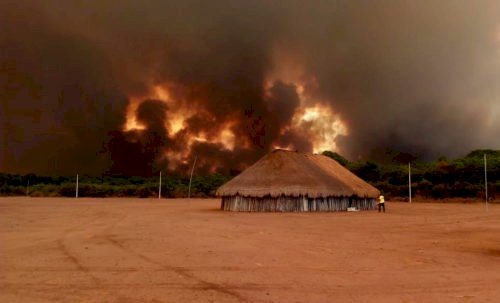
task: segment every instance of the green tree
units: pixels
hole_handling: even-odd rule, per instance
[[[335,160],[340,164],[343,166],[347,166],[349,163],[349,162],[346,158],[335,152],[329,151],[323,151],[322,154]]]

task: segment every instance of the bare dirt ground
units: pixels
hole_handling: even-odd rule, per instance
[[[500,302],[500,205],[490,205],[487,213],[484,204],[388,203],[385,215],[372,211],[353,213],[233,213],[218,211],[219,200],[75,199],[49,198],[2,198],[0,202],[0,302]]]

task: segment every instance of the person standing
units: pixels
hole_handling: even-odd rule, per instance
[[[380,195],[379,198],[378,208],[378,212],[382,212],[381,211],[382,208],[384,213],[385,213],[385,200],[383,195]]]

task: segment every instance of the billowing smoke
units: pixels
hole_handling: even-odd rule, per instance
[[[148,175],[161,169],[186,173],[196,156],[199,171],[234,173],[277,146],[305,151],[336,150],[352,159],[367,157],[376,149],[389,148],[428,158],[440,155],[457,156],[475,148],[500,148],[500,124],[500,5],[498,1],[293,1],[280,3],[273,1],[107,1],[4,0],[0,4],[0,103],[0,171],[55,174],[80,172],[94,174],[107,173]]]

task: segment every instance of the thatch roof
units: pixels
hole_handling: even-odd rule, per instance
[[[307,196],[313,198],[334,196],[339,197],[347,197],[354,196],[366,198],[374,198],[380,195],[378,190],[358,177],[334,160],[326,156],[315,154],[306,154],[293,151],[281,150],[275,150],[262,158],[253,165],[225,184],[217,190],[217,196],[232,196],[237,195],[253,197],[260,197],[269,196],[275,197],[283,195],[288,196]]]

